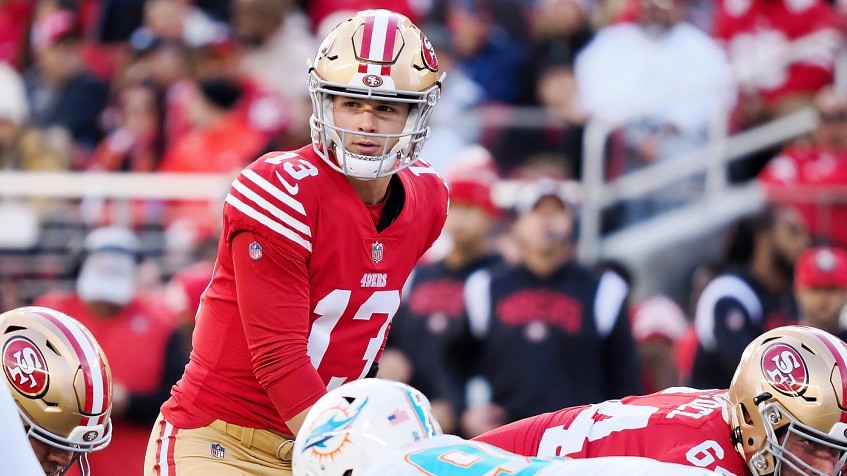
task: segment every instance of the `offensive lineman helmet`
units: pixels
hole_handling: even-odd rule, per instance
[[[406,16],[387,10],[365,10],[359,12],[333,29],[322,42],[309,72],[309,87],[313,111],[310,121],[313,146],[317,154],[334,169],[349,176],[368,180],[391,175],[417,161],[423,146],[430,133],[429,122],[433,108],[440,96],[441,79],[434,49],[424,34]],[[403,132],[397,134],[384,134],[354,131],[336,126],[333,119],[332,98],[339,95],[347,97],[409,103],[410,109]],[[367,156],[349,152],[344,148],[346,134],[383,138],[385,142],[381,155]],[[395,140],[396,144],[388,151],[388,146]]]
[[[837,475],[843,470],[847,451],[847,347],[843,341],[822,330],[803,326],[783,326],[764,333],[747,346],[731,382],[728,394],[733,441],[754,475],[780,474],[784,464],[804,475],[824,475],[785,448],[788,438],[802,438],[841,456],[834,468]]]
[[[298,476],[345,476],[349,470],[354,475],[391,450],[400,448],[420,440],[441,434],[441,429],[432,414],[429,401],[422,393],[407,385],[393,381],[375,378],[367,378],[345,384],[331,391],[318,400],[309,412],[295,441],[293,460],[293,475]]]
[[[44,307],[33,306],[14,309],[0,315],[0,336],[2,340],[3,368],[6,382],[15,400],[28,436],[50,446],[75,452],[70,465],[59,472],[62,474],[77,461],[84,476],[89,474],[87,453],[105,448],[110,441],[112,428],[110,416],[112,392],[110,367],[102,350],[88,330],[79,322],[63,313]]]

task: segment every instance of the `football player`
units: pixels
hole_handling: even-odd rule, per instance
[[[434,50],[424,34],[404,16],[387,10],[365,10],[340,23],[323,41],[307,75],[314,110],[310,120],[313,142],[299,150],[269,153],[247,166],[233,182],[223,206],[223,230],[211,283],[201,297],[190,362],[153,428],[145,462],[145,475],[290,474],[290,455],[294,438],[309,408],[329,389],[375,373],[392,316],[400,305],[400,292],[415,263],[438,237],[446,219],[447,191],[441,176],[418,156],[429,135],[429,119],[440,94],[442,79]]]
[[[602,456],[637,456],[708,469],[723,475],[746,476],[828,475],[839,474],[844,470],[847,442],[847,347],[843,341],[823,330],[800,326],[784,326],[764,333],[746,347],[728,390],[698,390],[676,387],[646,396],[634,396],[602,403],[569,408],[528,418],[485,433],[474,439],[523,455],[545,457],[558,456],[580,458]]]
[[[82,476],[89,476],[88,453],[102,449],[108,445],[112,432],[111,416],[112,393],[111,371],[103,351],[88,330],[73,318],[49,308],[32,306],[10,310],[0,315],[4,374],[7,387],[11,393],[36,458],[47,476],[63,475],[76,463]],[[23,475],[29,473],[17,473],[14,465],[24,461],[25,456],[15,456],[10,474]]]
[[[293,460],[295,476],[415,476],[423,474],[446,476],[491,476],[503,474],[566,476],[610,474],[688,476],[715,475],[711,471],[636,457],[576,459],[526,457],[507,452],[487,444],[466,440],[453,435],[443,435],[434,417],[428,399],[414,388],[394,381],[378,379],[364,379],[346,384],[330,392],[319,400],[309,413],[295,443]]]

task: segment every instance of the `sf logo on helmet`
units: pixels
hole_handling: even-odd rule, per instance
[[[3,354],[4,370],[8,379],[17,391],[30,397],[40,397],[46,391],[48,384],[48,374],[44,356],[35,344],[25,337],[17,336],[8,340],[3,347]]]
[[[369,87],[375,88],[379,87],[383,84],[383,80],[380,76],[374,75],[367,75],[362,78],[363,83]]]
[[[792,396],[802,395],[807,388],[809,379],[807,367],[800,354],[792,347],[786,344],[778,343],[766,349],[762,355],[761,364],[762,371],[774,388],[781,393]]]

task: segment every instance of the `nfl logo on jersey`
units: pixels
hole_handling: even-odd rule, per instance
[[[219,444],[217,443],[212,443],[211,446],[210,453],[213,457],[217,458],[222,459],[225,457],[225,448]]]
[[[261,245],[257,242],[253,241],[249,246],[249,255],[252,260],[256,261],[261,258],[263,253]]]
[[[379,263],[383,258],[383,244],[378,242],[372,243],[372,259],[375,263]]]

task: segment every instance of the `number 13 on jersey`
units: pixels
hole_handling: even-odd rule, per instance
[[[360,357],[362,361],[362,368],[358,378],[364,378],[377,356],[385,337],[390,322],[400,306],[400,294],[398,290],[374,291],[352,315],[353,324],[342,321],[347,315],[352,291],[336,289],[318,302],[313,312],[319,316],[313,323],[308,342],[308,353],[315,368],[320,370],[320,365],[328,353],[332,354],[331,346],[334,333],[343,332],[343,327],[355,325],[356,321],[369,321],[376,316],[385,319],[375,336],[370,339],[363,355],[359,356],[348,356],[353,363],[355,357]],[[347,378],[343,376],[331,376],[327,388],[331,390],[342,384]]]

